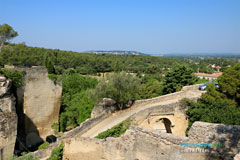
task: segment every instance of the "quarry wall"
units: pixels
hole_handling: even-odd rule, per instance
[[[8,79],[3,76],[0,76],[0,160],[6,159],[12,156],[13,154],[16,140],[17,132],[17,117],[15,107],[15,98],[12,93],[11,91],[11,87],[12,81]]]
[[[46,68],[41,66],[34,66],[30,68],[20,68],[26,71],[24,78],[24,86],[18,89],[17,92],[18,107],[22,109],[19,112],[19,122],[21,122],[20,126],[19,135],[27,147],[31,147],[41,142],[47,138],[45,137],[54,133],[51,127],[52,123],[58,122],[60,106],[61,104],[62,88],[61,84],[57,83],[56,84],[48,78],[48,73]]]

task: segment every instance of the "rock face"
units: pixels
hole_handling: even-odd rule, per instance
[[[86,138],[82,137],[67,139],[65,140],[64,155],[63,159],[66,160],[100,160],[98,159],[107,160],[145,160],[184,160],[188,159],[193,160],[216,160],[221,159],[232,160],[235,155],[239,152],[239,138],[240,126],[223,125],[200,122],[195,122],[189,133],[189,137],[180,137],[172,134],[166,133],[156,130],[151,130],[138,127],[131,127],[125,134],[118,138],[107,138],[106,140],[102,140],[91,138]],[[202,147],[195,147],[202,143]],[[217,132],[219,127],[222,132]],[[207,147],[203,147],[204,145],[210,145]],[[206,134],[201,135],[202,132]],[[234,142],[232,144],[227,142]]]
[[[58,121],[61,102],[62,89],[61,84],[56,84],[48,78],[48,73],[46,67],[34,67],[25,69],[26,73],[24,77],[24,87],[17,90],[18,107],[21,108],[19,112],[20,116],[19,122],[22,122],[19,125],[19,137],[21,137],[22,142],[28,147],[30,147],[39,143],[40,143],[47,138],[45,137],[54,133],[51,127],[52,124]]]
[[[93,118],[99,116],[99,115],[104,113],[107,114],[111,113],[117,110],[116,103],[113,99],[107,98],[103,98],[103,99],[99,104],[95,105],[92,112],[91,113],[91,118]]]
[[[15,99],[11,92],[11,80],[9,80],[2,76],[0,76],[0,160],[10,158],[13,154],[16,140],[17,132],[17,118],[15,106]]]

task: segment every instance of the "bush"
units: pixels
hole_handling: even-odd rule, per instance
[[[122,109],[126,107],[126,105],[129,101],[134,100],[136,99],[140,84],[140,79],[124,72],[120,73],[115,73],[112,75],[108,75],[106,79],[107,80],[101,80],[96,87],[96,88],[93,93],[98,102],[104,98],[110,98],[116,101],[116,103],[118,107],[118,109]]]
[[[64,144],[62,142],[60,145],[54,148],[51,154],[51,156],[46,160],[62,160],[63,152],[64,148]]]
[[[113,127],[112,128],[107,130],[103,132],[98,134],[95,138],[102,139],[104,139],[108,137],[119,137],[126,132],[127,129],[129,128],[131,121],[132,120],[128,119],[124,121]]]
[[[54,82],[55,85],[59,80],[58,75],[54,74],[48,74],[48,78]]]
[[[39,159],[35,157],[30,154],[23,153],[22,156],[18,157],[17,156],[13,156],[7,160],[37,160]]]
[[[51,126],[51,127],[54,131],[54,134],[57,134],[59,131],[59,123],[53,123]]]
[[[13,84],[13,88],[17,89],[18,88],[22,87],[23,85],[23,77],[25,73],[25,71],[19,71],[15,70],[11,71],[6,69],[1,69],[0,72],[0,74],[2,74],[6,77],[11,79]]]
[[[49,142],[45,142],[39,146],[38,149],[39,150],[47,149],[49,146]]]

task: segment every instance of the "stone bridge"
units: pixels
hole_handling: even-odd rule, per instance
[[[184,98],[195,99],[199,98],[203,92],[203,91],[198,90],[199,85],[194,85],[190,86],[185,86],[181,91],[161,96],[149,99],[143,100],[137,100],[132,107],[127,109],[110,114],[108,117],[98,121],[95,125],[91,126],[84,132],[80,132],[77,136],[88,137],[94,137],[105,130],[109,129],[130,117],[133,118],[138,125],[149,128],[162,130],[167,127],[168,126],[173,128],[165,132],[170,132],[176,134],[180,136],[184,136],[188,123],[184,113],[180,110],[179,105],[179,101]],[[161,124],[158,125],[159,120],[165,124],[165,127],[161,127]],[[168,124],[171,123],[171,126]]]

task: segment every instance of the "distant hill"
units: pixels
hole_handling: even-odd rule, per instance
[[[102,54],[108,54],[123,55],[147,55],[147,54],[135,51],[128,51],[116,50],[104,51],[101,50],[97,51],[87,51],[87,53]]]

